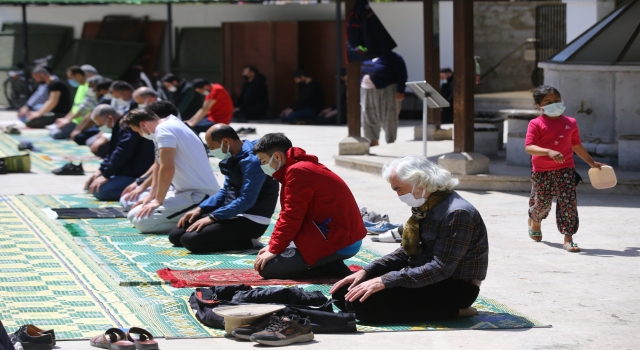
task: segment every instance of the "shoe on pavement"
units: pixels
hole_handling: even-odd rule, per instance
[[[241,327],[235,329],[230,333],[235,337],[241,339],[250,340],[252,335],[259,332],[263,331],[267,326],[274,322],[278,321],[281,317],[274,314],[267,316],[263,317],[257,320],[252,324]]]
[[[56,175],[84,175],[84,171],[82,166],[82,162],[76,165],[71,162],[67,163],[63,167],[52,170],[52,173]]]
[[[52,350],[54,345],[54,340],[53,331],[51,330],[46,333],[41,333],[40,331],[44,331],[32,325],[23,325],[14,333],[10,336],[12,344],[20,343],[24,350]]]
[[[311,329],[311,324],[308,318],[300,318],[296,315],[287,315],[278,319],[274,319],[263,331],[256,333],[251,336],[250,340],[264,345],[277,346],[282,346],[304,342],[308,342],[314,339],[314,335]]]
[[[366,221],[365,219],[364,224],[364,225],[368,233],[371,234],[377,235],[399,227],[401,225],[397,224],[392,224],[386,221],[372,222]]]

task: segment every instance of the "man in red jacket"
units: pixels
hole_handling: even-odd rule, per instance
[[[318,277],[324,275],[345,276],[351,273],[343,261],[355,255],[359,250],[366,232],[360,212],[352,193],[344,181],[338,176],[319,162],[317,156],[309,155],[302,149],[292,146],[291,142],[283,133],[274,133],[263,136],[254,147],[254,152],[261,161],[263,171],[278,180],[282,185],[280,196],[281,212],[268,245],[259,252],[253,267],[265,278],[289,279],[293,278]]]

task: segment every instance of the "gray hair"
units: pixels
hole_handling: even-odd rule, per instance
[[[104,79],[102,76],[98,75],[94,75],[94,76],[88,78],[86,81],[88,84],[92,84],[96,85]]]
[[[148,87],[144,86],[140,87],[134,91],[134,96],[138,96],[144,98],[150,97],[157,98],[158,98],[158,94],[152,89]]]
[[[120,113],[113,107],[109,105],[103,104],[96,106],[93,111],[91,116],[91,120],[95,122],[97,118],[104,119],[108,116],[112,116],[118,119],[121,117]]]
[[[401,181],[411,185],[415,188],[420,187],[431,193],[438,191],[452,191],[459,182],[457,178],[454,178],[450,172],[438,165],[431,162],[424,157],[416,156],[408,156],[403,158],[397,159],[390,163],[384,165],[382,172],[383,177],[387,182],[393,174]]]

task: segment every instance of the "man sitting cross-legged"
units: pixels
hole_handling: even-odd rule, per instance
[[[280,279],[314,277],[324,275],[345,276],[351,273],[343,261],[355,255],[359,250],[366,231],[358,206],[349,188],[342,179],[326,167],[318,162],[318,158],[297,147],[292,147],[291,141],[281,133],[274,133],[263,136],[254,147],[254,152],[261,161],[263,170],[267,175],[271,175],[283,185],[280,196],[281,212],[268,246],[262,249],[255,260],[254,267],[263,278],[276,278]],[[295,242],[295,247],[290,246]]]
[[[262,236],[270,223],[270,219],[275,209],[279,191],[279,183],[271,177],[266,176],[262,170],[260,160],[252,152],[257,141],[241,141],[234,129],[225,124],[216,124],[207,131],[206,141],[213,155],[221,160],[219,167],[226,178],[223,188],[214,196],[201,203],[199,207],[187,213],[170,233],[169,239],[175,246],[182,246],[195,253],[205,253],[248,249],[254,247],[262,247],[256,239]]]
[[[128,218],[138,230],[144,233],[168,233],[178,222],[185,213],[199,205],[202,201],[215,194],[220,189],[212,170],[205,150],[200,139],[180,120],[174,116],[161,119],[149,109],[134,109],[122,118],[122,124],[128,126],[145,138],[156,142],[159,153],[150,194],[129,212]],[[172,184],[176,190],[169,191]]]
[[[119,200],[121,193],[130,183],[143,174],[154,162],[154,144],[149,140],[144,139],[137,133],[126,127],[122,128],[119,123],[121,116],[114,108],[108,105],[98,105],[90,117],[102,132],[112,134],[109,144],[109,150],[101,165],[99,170],[94,173],[85,184],[85,188],[99,200],[104,201],[112,201]]]

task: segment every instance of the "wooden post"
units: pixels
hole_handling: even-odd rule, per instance
[[[346,79],[347,93],[347,112],[348,136],[355,137],[361,137],[361,118],[360,95],[360,86],[361,62],[349,62],[346,66],[346,71],[347,75]],[[356,1],[354,0],[345,0],[345,12],[347,20],[349,15],[354,9]]]
[[[423,19],[424,41],[424,73],[425,79],[436,91],[440,92],[440,80],[439,76],[440,66],[439,48],[435,48],[435,43],[434,36],[435,32],[434,25],[434,8],[433,0],[423,0]],[[428,123],[436,125],[436,129],[440,129],[441,121],[441,109],[429,109],[428,114]]]
[[[473,5],[473,1],[463,0],[453,0],[454,14],[454,118],[454,152],[474,152],[474,99],[475,67],[474,56]]]

